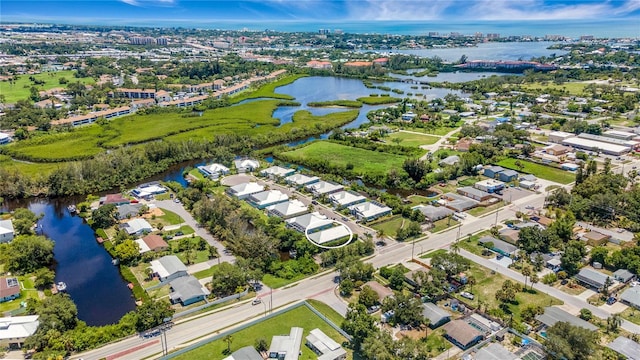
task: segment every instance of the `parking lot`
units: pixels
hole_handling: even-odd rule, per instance
[[[498,195],[501,199],[507,202],[513,202],[531,195],[535,194],[534,192],[518,187],[507,187],[501,191],[502,195]]]

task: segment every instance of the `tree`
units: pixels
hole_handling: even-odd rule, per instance
[[[524,266],[521,271],[525,281],[524,282],[524,286],[526,290],[527,281],[528,277],[530,277],[532,274],[533,273],[531,267],[527,266]]]
[[[519,284],[514,283],[510,280],[505,280],[501,288],[496,291],[495,296],[496,300],[500,301],[502,306],[506,306],[506,303],[510,302],[514,302],[517,292],[522,289],[517,285]]]
[[[558,322],[547,329],[547,338],[544,343],[550,356],[555,359],[580,360],[588,359],[593,353],[598,342],[599,338],[598,332],[591,331],[578,326],[574,326],[566,322]]]
[[[49,287],[50,285],[54,283],[55,276],[54,272],[47,268],[45,267],[38,269],[35,273],[36,278],[34,282],[35,287],[40,289],[44,289]]]
[[[394,290],[398,290],[398,291],[402,289],[404,285],[404,274],[401,268],[399,267],[395,267],[397,268],[394,268],[388,280],[389,280],[389,287]]]
[[[518,235],[518,247],[524,250],[528,253],[539,252],[545,253],[548,252],[549,246],[548,242],[543,232],[540,228],[536,227],[526,227],[521,229]]]
[[[354,351],[359,351],[363,342],[369,337],[377,332],[377,328],[375,326],[374,318],[367,314],[366,308],[362,304],[354,303],[350,303],[348,307],[347,313],[341,327],[345,331],[352,336],[352,342]]]
[[[590,321],[593,317],[593,315],[591,311],[588,309],[584,308],[580,310],[580,314],[579,317],[584,320],[586,321]]]
[[[13,272],[21,274],[32,272],[43,267],[48,267],[52,265],[53,259],[53,252],[54,242],[42,236],[28,235],[22,235],[15,238],[9,244],[3,244],[0,248],[0,263],[5,263],[5,271]]]
[[[115,214],[116,210],[116,206],[113,204],[108,204],[100,207],[92,212],[92,227],[97,229],[102,228],[108,228],[114,225],[116,221]]]
[[[533,286],[540,281],[538,274],[534,272],[530,277],[531,289],[532,290],[533,290]]]
[[[369,308],[379,302],[379,297],[377,293],[369,286],[364,284],[358,298],[358,302],[365,306],[365,307]]]
[[[339,287],[341,295],[347,297],[351,296],[354,288],[354,284],[352,280],[347,278],[340,281]]]
[[[433,268],[437,267],[445,271],[448,276],[454,276],[469,269],[470,261],[460,255],[452,253],[437,253],[432,258],[431,264]]]
[[[617,332],[622,323],[622,319],[620,315],[621,314],[614,314],[607,318],[607,331],[613,332]]]
[[[231,344],[233,340],[233,338],[231,334],[227,334],[223,339],[227,344],[226,354],[230,354],[231,352]]]
[[[136,316],[135,329],[139,332],[143,332],[164,323],[166,318],[171,318],[176,310],[171,308],[171,304],[165,300],[160,300],[156,301],[150,300],[143,302],[143,304],[136,309]]]
[[[59,294],[61,295],[46,298],[41,301],[30,299],[27,302],[27,313],[31,315],[39,315],[39,325],[36,333],[25,341],[25,347],[40,351],[49,347],[60,338],[62,333],[75,328],[78,324],[77,313],[77,308],[71,299],[68,294]],[[56,336],[51,336],[54,332]]]
[[[225,262],[224,262],[219,265],[214,266],[212,272],[212,278],[211,285],[213,294],[219,297],[223,297],[231,295],[240,291],[243,291],[247,283],[247,274],[239,266]]]
[[[570,241],[565,248],[565,252],[562,254],[561,259],[562,267],[570,276],[576,274],[579,268],[582,263],[582,260],[586,253],[586,250],[583,241]]]
[[[430,163],[423,161],[419,159],[406,159],[403,164],[403,168],[407,173],[411,179],[412,179],[417,183],[428,173],[431,171]],[[395,140],[400,138],[394,138]]]
[[[134,240],[128,239],[115,246],[115,254],[118,259],[122,262],[126,264],[131,264],[140,257],[140,249],[138,244]]]
[[[34,213],[29,210],[25,208],[19,208],[14,211],[13,218],[13,226],[16,233],[20,235],[33,235],[34,233],[33,229],[36,222],[37,222],[38,218]]]
[[[265,338],[261,337],[262,338],[257,339],[254,346],[255,350],[262,353],[267,351],[269,346]]]
[[[610,288],[613,284],[613,282],[610,277],[607,277],[604,283],[602,290],[602,294],[605,298],[609,297],[609,293]]]
[[[598,262],[603,265],[607,264],[608,250],[606,247],[602,246],[598,246],[598,247],[593,248],[590,253],[591,257],[591,263],[596,262]]]

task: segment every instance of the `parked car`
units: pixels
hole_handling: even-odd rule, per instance
[[[465,298],[468,299],[472,300],[474,299],[474,295],[468,292],[461,292],[460,295]]]
[[[175,236],[181,236],[185,234],[181,231],[177,231],[175,234]]]
[[[312,200],[312,204],[314,205],[318,205],[319,204],[318,201],[314,200]]]
[[[262,299],[256,298],[250,303],[253,305],[257,305],[263,302],[260,300]]]

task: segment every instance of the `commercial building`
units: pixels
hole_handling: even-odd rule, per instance
[[[575,136],[575,134],[564,132],[558,131],[554,131],[549,134],[548,140],[549,142],[558,143],[562,143],[564,140]]]
[[[503,171],[502,171],[497,174],[500,181],[506,182],[510,182],[518,179],[518,172],[508,169]]]
[[[209,295],[209,291],[201,285],[197,278],[193,276],[182,276],[170,281],[170,291],[169,295],[171,303],[175,304],[179,303],[185,306],[204,300],[207,295]]]
[[[355,216],[359,220],[367,221],[371,221],[377,218],[391,214],[392,210],[391,208],[378,202],[373,201],[369,201],[364,203],[353,205],[349,207],[351,214]]]
[[[7,243],[13,240],[13,239],[15,235],[14,228],[12,222],[12,220],[8,219],[10,220],[0,220],[0,243]]]
[[[462,195],[471,199],[482,202],[483,201],[487,200],[493,197],[490,193],[483,191],[473,187],[467,186],[466,187],[462,187],[457,189],[457,192]]]
[[[258,209],[264,209],[269,206],[285,202],[289,200],[288,195],[281,192],[277,190],[268,190],[260,192],[251,194],[246,199],[249,204]]]
[[[285,219],[304,214],[308,212],[308,207],[303,204],[300,200],[295,199],[266,207],[269,216],[276,216]]]
[[[318,355],[318,360],[341,360],[346,359],[347,354],[345,349],[319,329],[310,330],[310,334],[306,338],[306,345]]]
[[[617,156],[622,155],[631,151],[630,147],[598,141],[595,140],[577,137],[572,137],[562,141],[562,144],[573,147],[574,148],[591,151],[599,151],[609,155]]]
[[[536,316],[536,320],[543,324],[543,326],[550,327],[559,322],[567,322],[574,326],[578,326],[591,331],[595,331],[598,330],[598,327],[567,312],[557,307],[545,307],[544,313]]]
[[[488,177],[492,179],[495,179],[498,173],[503,171],[505,170],[503,167],[499,166],[491,166],[487,168],[483,171],[484,176]]]
[[[241,200],[246,198],[253,194],[261,192],[264,190],[264,186],[254,182],[250,182],[246,183],[243,183],[230,187],[227,191],[228,194]]]
[[[473,186],[477,189],[488,193],[494,193],[503,189],[504,189],[504,184],[502,181],[491,179],[487,179],[475,183]]]
[[[329,195],[329,199],[332,204],[337,208],[342,208],[361,203],[367,201],[366,197],[354,192],[350,191],[339,191],[341,192],[334,193]]]
[[[577,136],[580,138],[592,140],[607,143],[628,147],[634,150],[640,148],[640,142],[631,140],[624,140],[612,137],[590,134],[586,133],[582,133]]]
[[[446,207],[451,209],[457,212],[462,212],[475,207],[478,206],[479,202],[466,196],[454,193],[447,193],[443,195],[443,199],[447,199],[444,203]]]
[[[149,263],[154,275],[158,277],[161,282],[168,282],[181,277],[188,275],[186,266],[182,262],[177,256],[173,255],[168,255],[160,258],[156,260],[153,260]]]
[[[297,327],[292,327],[289,335],[279,336],[273,336],[268,352],[268,359],[289,360],[297,360],[299,357],[300,348],[303,334],[303,328]]]
[[[31,315],[29,316],[0,317],[0,348],[7,347],[13,349],[18,349],[22,347],[26,339],[37,331],[39,324],[39,315]]]
[[[621,131],[615,130],[608,130],[603,133],[603,136],[622,140],[631,140],[638,137],[638,134],[637,134],[630,132]]]

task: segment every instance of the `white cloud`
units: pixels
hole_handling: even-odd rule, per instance
[[[129,5],[136,6],[160,6],[165,7],[172,6],[176,4],[176,0],[119,0],[122,2]]]
[[[542,1],[538,0],[525,0],[521,1],[501,0],[480,0],[467,10],[468,15],[473,14],[476,19],[481,20],[535,20],[590,19],[602,17],[603,15],[612,14],[614,8],[611,4],[606,2],[602,3],[562,4],[546,4]]]
[[[420,1],[394,0],[365,0],[363,1],[348,1],[347,6],[352,17],[361,20],[430,20],[441,19],[445,11],[451,6],[459,2],[452,0]]]

